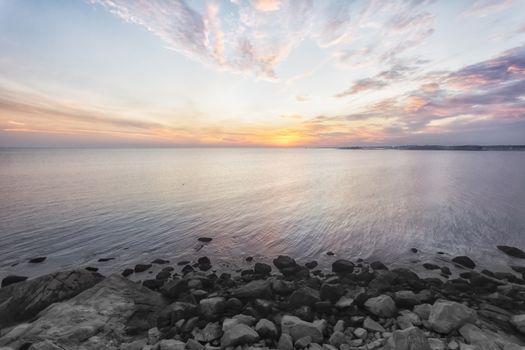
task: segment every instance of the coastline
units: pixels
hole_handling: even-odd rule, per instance
[[[423,263],[431,277],[422,277],[407,268],[392,268],[378,261],[346,260],[335,257],[329,271],[321,270],[315,261],[301,265],[289,256],[278,256],[271,265],[253,259],[249,261],[251,268],[241,269],[235,273],[217,272],[209,258],[201,257],[196,260],[176,263],[160,259],[106,277],[91,269],[82,269],[60,272],[3,286],[0,290],[0,349],[177,349],[204,350],[243,348],[352,350],[389,349],[522,349],[525,343],[525,267],[513,266],[514,274],[494,272],[482,269],[466,256],[453,258],[457,271],[430,263]],[[518,259],[525,259],[525,253],[517,248],[500,246],[500,250]],[[154,265],[160,267],[158,274],[149,273]],[[43,263],[46,257],[37,257],[36,263]],[[139,280],[134,282],[128,278],[132,275]]]

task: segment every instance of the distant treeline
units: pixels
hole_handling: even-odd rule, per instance
[[[438,145],[404,145],[400,146],[360,146],[338,147],[338,149],[363,150],[436,150],[459,151],[525,151],[525,145],[456,145],[452,146]]]

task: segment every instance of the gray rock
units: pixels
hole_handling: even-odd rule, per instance
[[[284,315],[281,320],[281,330],[283,334],[287,334],[291,336],[294,341],[306,336],[311,336],[313,342],[317,343],[321,343],[323,339],[322,331],[320,329],[316,324],[304,321],[297,317],[288,315]]]
[[[202,318],[206,320],[212,321],[217,320],[221,316],[224,311],[225,307],[225,299],[221,297],[214,297],[200,300],[199,305],[199,312]]]
[[[360,328],[356,328],[353,333],[357,338],[362,339],[366,339],[368,335],[368,333],[366,329],[362,328],[358,327]]]
[[[422,320],[428,320],[429,317],[432,309],[432,305],[428,304],[419,304],[421,305],[416,305],[413,309],[414,313],[418,315],[421,319]]]
[[[155,327],[148,330],[148,343],[149,345],[153,345],[159,342],[161,336],[160,332],[157,327]]]
[[[273,260],[274,265],[280,270],[286,268],[288,268],[293,267],[297,265],[294,259],[288,256],[283,256],[281,255],[279,256]]]
[[[158,344],[158,349],[161,350],[185,350],[186,344],[183,342],[178,340],[172,339],[162,339]]]
[[[204,346],[194,339],[188,339],[188,340],[186,343],[186,348],[189,350],[204,350]]]
[[[339,309],[342,309],[347,308],[352,306],[355,300],[353,298],[346,296],[341,296],[337,302],[335,303],[335,307]]]
[[[294,350],[293,338],[288,334],[286,334],[282,333],[277,346],[279,350]]]
[[[259,336],[257,332],[251,328],[246,325],[242,324],[238,324],[230,328],[225,331],[221,339],[221,347],[224,348],[228,347],[253,343],[259,341]]]
[[[255,327],[256,332],[263,338],[277,339],[278,335],[278,330],[275,324],[271,321],[263,318],[258,321]]]
[[[299,349],[303,349],[309,346],[312,342],[312,338],[310,336],[306,336],[299,339],[295,342],[295,347]]]
[[[320,300],[319,293],[318,291],[309,287],[304,287],[297,290],[290,295],[289,305],[291,309],[296,309],[300,307],[305,305],[312,306]]]
[[[443,340],[442,340],[438,338],[428,338],[428,340],[430,347],[431,350],[444,350],[446,349],[446,345]]]
[[[207,343],[220,338],[223,334],[221,326],[217,321],[212,323],[208,323],[202,330],[198,328],[194,328],[192,332],[194,339],[198,341]]]
[[[343,259],[339,259],[332,264],[332,271],[336,273],[343,273],[341,274],[348,273],[352,273],[354,269],[354,264],[350,261]]]
[[[480,350],[499,350],[501,347],[497,346],[492,337],[489,336],[476,326],[472,324],[466,324],[459,329],[459,332],[468,343],[472,345],[476,345]]]
[[[521,346],[516,344],[509,343],[504,346],[503,350],[525,350],[525,346]]]
[[[397,313],[397,309],[395,303],[391,297],[386,295],[380,295],[380,296],[373,298],[368,299],[365,303],[366,309],[376,316],[389,318],[395,316]]]
[[[414,292],[406,290],[407,291],[399,291],[395,293],[395,297],[396,305],[399,307],[404,308],[402,307],[408,308],[412,308],[420,303],[420,301],[418,297]]]
[[[334,332],[344,332],[345,328],[345,324],[344,320],[338,320],[334,326],[333,329]]]
[[[335,331],[337,332],[333,332],[328,341],[329,344],[334,346],[337,348],[338,348],[343,344],[347,343],[345,334],[341,332]]]
[[[384,332],[386,331],[384,327],[377,322],[368,317],[367,316],[363,322],[363,327],[368,330],[370,331],[377,332]]]
[[[274,292],[279,295],[288,295],[292,293],[295,290],[293,282],[290,282],[282,280],[272,280],[271,283],[271,287]]]
[[[248,283],[236,289],[232,292],[232,296],[236,298],[243,299],[254,299],[258,298],[265,299],[271,299],[272,295],[272,291],[270,282],[266,280],[257,280]]]
[[[416,327],[412,327],[404,330],[398,330],[393,332],[392,337],[393,342],[395,350],[431,350],[428,340],[423,331]]]
[[[60,347],[66,349],[84,349],[111,348],[118,344],[129,341],[129,335],[138,332],[144,332],[156,325],[158,312],[165,307],[165,303],[159,294],[118,275],[113,275],[85,291],[66,301],[53,304],[41,312],[38,319],[30,324],[26,324],[18,331],[13,330],[0,339],[0,346],[11,346],[17,348],[25,342],[35,343],[41,341],[48,340]]]
[[[513,326],[519,331],[523,334],[525,334],[525,314],[521,314],[519,315],[514,315],[511,319],[510,321]]]
[[[428,322],[431,328],[435,331],[443,334],[447,334],[469,322],[474,322],[477,318],[476,312],[464,305],[453,301],[436,301],[432,307]]]
[[[57,302],[71,298],[102,281],[104,277],[97,273],[82,269],[79,270],[60,272],[42,276],[37,278],[14,284],[8,286],[0,289],[0,329],[30,319],[50,305]]]
[[[28,350],[63,350],[63,349],[52,342],[48,340],[45,340],[31,345]],[[0,350],[11,350],[11,348],[0,348]],[[139,350],[141,349],[140,347]]]

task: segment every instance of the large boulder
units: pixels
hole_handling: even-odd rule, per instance
[[[453,301],[436,301],[432,307],[429,317],[428,322],[431,328],[435,331],[443,334],[447,334],[456,329],[470,322],[475,322],[477,318],[477,315],[475,311],[464,305]]]
[[[292,258],[288,256],[285,256],[281,255],[279,256],[273,260],[273,264],[280,270],[287,268],[295,267],[297,265],[296,261]]]
[[[523,334],[525,334],[525,314],[521,314],[519,315],[514,315],[511,319],[510,321],[513,326],[519,331]]]
[[[94,285],[103,280],[103,276],[97,273],[82,269],[77,270],[54,273],[11,285],[0,289],[0,329],[33,318],[38,313],[50,305],[56,302],[71,298]]]
[[[165,305],[160,295],[119,275],[113,275],[89,289],[66,301],[53,304],[39,314],[38,319],[31,323],[16,327],[0,339],[0,346],[7,346],[17,349],[24,344],[42,342],[46,340],[49,344],[58,348],[69,349],[82,349],[89,350],[118,347],[118,344],[131,341],[133,335],[145,332],[156,325],[156,316]]]
[[[270,281],[264,280],[255,280],[244,285],[232,291],[232,296],[241,299],[253,299],[257,298],[266,299],[270,299],[272,296],[272,290]]]
[[[290,295],[289,305],[291,309],[296,309],[302,306],[312,306],[320,300],[319,293],[318,291],[309,287],[304,287],[297,290]]]
[[[364,304],[366,309],[373,314],[380,317],[392,317],[397,314],[397,310],[396,305],[394,301],[390,296],[384,295],[380,295],[380,296],[368,299]]]
[[[200,300],[199,305],[199,312],[202,318],[206,320],[213,321],[218,319],[223,313],[225,309],[225,299],[222,297],[211,297],[213,298],[208,298]]]
[[[281,320],[281,330],[283,334],[287,334],[291,336],[294,342],[304,337],[309,336],[311,337],[313,342],[317,343],[321,343],[323,340],[323,334],[320,328],[316,324],[304,321],[297,317],[288,315],[284,315]]]
[[[221,339],[221,348],[234,347],[238,345],[241,345],[253,343],[259,340],[259,335],[255,330],[244,324],[239,323],[225,331]]]
[[[496,343],[491,335],[484,332],[476,326],[472,324],[466,324],[459,329],[459,332],[468,343],[468,344],[475,345],[481,350],[499,350],[500,348]]]

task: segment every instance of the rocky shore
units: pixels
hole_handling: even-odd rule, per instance
[[[456,279],[448,267],[428,263],[424,267],[436,276],[422,278],[407,268],[390,268],[381,262],[353,261],[334,257],[330,272],[319,270],[315,261],[300,266],[292,257],[280,256],[273,260],[273,265],[250,260],[251,267],[236,274],[215,272],[211,260],[206,257],[174,264],[162,259],[138,265],[111,276],[104,277],[92,268],[55,273],[28,280],[21,276],[4,277],[0,291],[0,349],[56,350],[65,349],[180,350],[262,349],[365,350],[380,349],[389,350],[525,350],[525,267],[513,265],[514,273],[479,270],[474,261],[465,256],[452,259],[460,275]],[[154,278],[145,278],[138,282],[129,279],[130,275],[147,274],[153,265],[163,266]],[[525,257],[518,248],[500,246],[500,251],[520,259]]]

